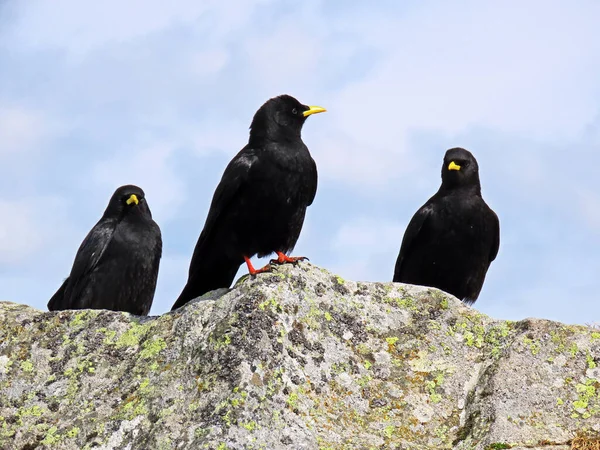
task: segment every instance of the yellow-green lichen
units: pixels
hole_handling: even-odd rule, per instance
[[[441,425],[434,430],[435,435],[440,439],[443,440],[445,440],[448,435],[448,433],[449,427],[445,425]]]
[[[569,349],[569,353],[574,357],[577,355],[578,351],[578,347],[576,343],[573,343]]]
[[[442,396],[436,392],[436,388],[440,386],[444,381],[444,376],[442,372],[439,372],[434,379],[426,382],[425,386],[428,391],[430,400],[433,403],[438,403],[442,400]]]
[[[164,436],[158,439],[158,441],[157,450],[170,450],[173,448],[173,444],[171,439],[167,436]]]
[[[16,415],[18,419],[16,423],[20,426],[23,426],[23,418],[30,417],[41,417],[45,412],[39,405],[34,405],[29,407],[22,407],[18,409]]]
[[[397,337],[387,337],[386,340],[389,346],[394,346],[396,342],[397,342],[399,338]]]
[[[480,316],[474,317],[467,316],[468,322],[460,322],[456,327],[456,331],[459,332],[462,330],[464,340],[467,345],[471,347],[482,348],[484,344],[485,338],[485,329],[480,322]],[[477,320],[478,322],[474,324],[474,320]]]
[[[363,388],[367,386],[368,384],[372,379],[372,377],[368,375],[365,375],[363,376],[357,380],[357,384]]]
[[[143,336],[148,332],[150,327],[146,325],[141,325],[135,322],[132,322],[129,329],[128,329],[120,335],[115,344],[117,348],[126,347],[138,346]]]
[[[440,345],[446,355],[451,355],[452,353],[452,349],[449,345],[442,341],[440,341]]]
[[[98,329],[98,333],[99,332],[105,335],[103,342],[105,345],[109,345],[113,343],[114,343],[117,332],[113,330],[110,330],[104,327]]]
[[[387,438],[390,439],[393,437],[396,427],[392,425],[390,425],[384,428],[384,433]]]
[[[240,423],[241,426],[246,429],[246,430],[251,431],[255,430],[257,427],[257,423],[254,421],[250,421],[250,422],[243,423],[245,422]]]
[[[122,409],[122,413],[121,417],[130,420],[140,415],[144,415],[148,413],[147,407],[145,403],[145,400],[136,395],[134,395],[129,397],[125,400],[124,405],[121,409]]]
[[[589,417],[600,415],[600,403],[598,400],[596,395],[597,391],[597,380],[588,378],[584,383],[578,383],[575,385],[576,391],[578,396],[576,400],[572,402],[573,412],[571,417],[575,418],[580,416],[584,419],[591,418]]]
[[[286,402],[291,408],[295,408],[297,406],[299,397],[297,392],[291,392],[286,400]]]
[[[150,382],[149,378],[146,378],[140,382],[138,389],[143,392],[147,392],[147,389],[150,384]]]
[[[591,352],[587,351],[586,360],[588,367],[588,368],[593,369],[597,367],[597,365],[594,359],[590,353]]]
[[[149,359],[154,357],[159,354],[162,350],[166,348],[166,342],[160,337],[153,337],[153,338],[145,341],[142,345],[142,350],[139,356],[145,359]]]
[[[209,339],[214,345],[216,349],[220,349],[225,347],[231,344],[231,337],[228,333],[216,339],[211,335]]]
[[[44,438],[41,442],[41,444],[48,445],[52,445],[56,444],[60,442],[62,438],[61,437],[58,433],[58,429],[56,426],[52,426],[47,432]]]
[[[429,320],[428,323],[428,328],[431,330],[439,330],[443,327],[442,326],[439,321],[433,320]]]
[[[334,317],[330,313],[321,309],[320,305],[318,305],[314,299],[309,298],[305,301],[310,305],[308,313],[299,319],[310,328],[315,330],[320,328],[320,320],[323,316],[327,321],[331,321]]]
[[[264,310],[269,309],[271,312],[276,313],[280,313],[283,311],[282,306],[281,306],[276,298],[273,297],[261,303],[258,306],[260,310]]]
[[[409,297],[403,297],[401,298],[390,296],[384,298],[384,302],[395,305],[399,308],[409,310],[415,312],[419,309],[416,302],[413,298]]]
[[[88,312],[86,311],[82,311],[77,313],[76,313],[74,318],[71,322],[71,327],[77,327],[83,324]]]
[[[210,430],[206,428],[201,427],[197,427],[194,432],[194,435],[198,438],[202,438],[206,436],[210,433]]]
[[[5,439],[13,437],[16,433],[17,432],[4,421],[2,421],[2,425],[0,429],[0,437]]]
[[[523,336],[523,343],[528,346],[532,354],[532,355],[536,355],[540,352],[541,347],[540,343],[534,339],[525,336],[524,338]]]
[[[21,361],[20,367],[23,371],[29,373],[33,372],[33,365],[31,361],[27,360],[22,362]]]
[[[356,350],[359,354],[364,355],[371,353],[371,350],[366,344],[362,343],[356,347]]]

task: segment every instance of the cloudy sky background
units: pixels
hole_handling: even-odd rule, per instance
[[[0,3],[0,299],[25,303],[41,309],[68,274],[78,245],[101,215],[112,192],[121,184],[136,183],[145,189],[154,217],[163,232],[164,252],[152,315],[168,311],[185,282],[189,261],[215,187],[227,162],[247,141],[249,123],[256,109],[270,97],[287,92],[305,103],[325,106],[329,112],[309,118],[302,134],[319,168],[319,188],[295,251],[348,279],[389,281],[405,227],[414,212],[439,188],[442,157],[446,149],[460,145],[472,151],[479,161],[484,198],[501,218],[501,247],[475,308],[498,318],[540,317],[572,323],[600,322],[600,38],[596,40],[600,3],[593,1],[461,2],[383,0],[371,5],[356,1],[306,0],[302,2],[259,0],[165,2],[161,0],[85,2],[78,0],[23,0]]]

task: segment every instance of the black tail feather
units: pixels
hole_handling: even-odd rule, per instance
[[[63,283],[49,301],[47,305],[49,311],[54,311],[68,309],[64,307],[64,299],[66,288],[69,278],[66,278]]]
[[[232,283],[239,268],[243,261],[233,261],[229,259],[224,259],[220,261],[211,261],[210,264],[205,264],[201,267],[196,268],[195,272],[189,276],[188,280],[183,290],[174,304],[171,310],[179,308],[208,292],[220,288],[229,288]]]

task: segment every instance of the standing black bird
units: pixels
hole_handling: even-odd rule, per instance
[[[439,288],[455,296],[468,304],[474,303],[480,293],[488,268],[498,254],[500,234],[498,217],[482,198],[477,161],[469,151],[461,148],[452,148],[446,152],[442,169],[442,183],[438,192],[425,203],[415,214],[407,227],[396,264],[393,281]]]
[[[306,259],[302,257],[290,257],[285,255],[293,249],[299,237],[307,208],[313,202],[317,187],[317,172],[316,165],[301,137],[302,126],[309,115],[326,111],[321,107],[304,105],[290,95],[282,95],[269,100],[256,112],[250,127],[249,142],[229,163],[214,194],[206,221],[195,248],[189,269],[188,281],[172,309],[177,308],[211,290],[230,286],[240,265],[245,261],[251,275],[270,270],[270,264],[256,271],[249,259],[256,254],[260,257],[276,252],[279,257],[271,262],[281,264]]]
[[[70,309],[104,309],[127,312],[138,315],[147,315],[151,307],[154,295],[162,250],[161,230],[153,220],[142,189],[132,185],[127,185],[118,188],[112,196],[102,217],[88,234],[79,248],[69,276],[47,304],[50,311]]]

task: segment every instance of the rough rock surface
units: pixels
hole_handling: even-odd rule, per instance
[[[25,450],[37,448],[88,449],[467,449],[519,448],[565,449],[577,430],[600,429],[600,331],[541,320],[514,322],[493,320],[437,290],[390,283],[358,283],[344,280],[312,265],[304,263],[239,281],[233,289],[216,291],[173,313],[143,319],[124,313],[91,310],[51,313],[8,302],[0,302],[0,448]]]

